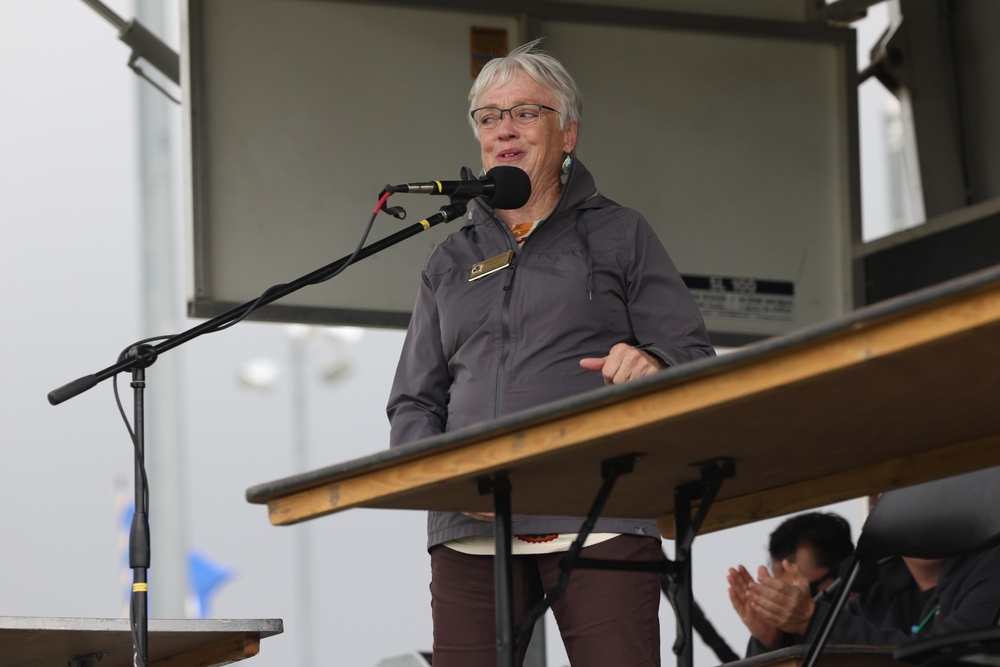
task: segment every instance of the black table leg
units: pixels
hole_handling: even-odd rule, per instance
[[[514,629],[512,600],[513,596],[511,543],[511,487],[507,473],[500,471],[491,476],[479,479],[480,493],[492,493],[494,499],[495,579],[497,653],[497,667],[514,667],[516,647]]]
[[[694,540],[724,480],[735,475],[735,466],[733,458],[723,457],[696,463],[701,470],[701,480],[677,486],[674,493],[675,551],[674,577],[671,587],[678,627],[678,632],[674,647],[678,667],[693,667],[693,601],[691,551]],[[697,514],[692,518],[692,500],[701,499]]]

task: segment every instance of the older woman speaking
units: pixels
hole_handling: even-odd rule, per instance
[[[582,104],[577,86],[560,62],[540,50],[536,40],[486,64],[470,91],[470,123],[480,145],[483,170],[510,165],[526,171],[532,185],[529,201],[516,210],[496,210],[474,199],[465,225],[442,241],[428,256],[387,406],[393,446],[479,423],[608,384],[622,383],[692,359],[714,355],[700,313],[663,247],[642,215],[599,194],[591,175],[575,155]],[[428,519],[435,667],[493,665],[497,664],[493,567],[493,518],[491,514],[430,512]],[[579,569],[552,609],[573,666],[660,665],[658,610],[660,595],[658,574]],[[581,517],[515,515],[512,520],[515,620],[559,580],[559,562],[581,526]],[[615,560],[658,561],[663,557],[655,520],[601,518],[585,544],[583,556]],[[521,642],[517,665],[522,662],[527,639]],[[473,270],[484,265],[499,269],[491,272]]]

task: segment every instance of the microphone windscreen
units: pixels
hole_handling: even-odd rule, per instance
[[[485,179],[492,182],[494,186],[493,195],[484,198],[487,204],[496,209],[511,210],[520,208],[526,204],[531,194],[531,184],[528,175],[521,168],[510,166],[497,166],[487,172]]]

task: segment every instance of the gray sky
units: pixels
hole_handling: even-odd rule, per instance
[[[116,486],[131,495],[132,450],[108,381],[57,407],[47,404],[46,393],[68,381],[114,364],[120,350],[139,337],[138,209],[136,88],[143,84],[126,66],[128,53],[110,25],[79,0],[5,0],[0,6],[0,185],[3,241],[0,245],[0,275],[6,288],[0,387],[0,504],[8,510],[0,521],[3,543],[0,573],[0,616],[122,617],[124,596],[116,513]],[[283,618],[286,634],[266,640],[252,664],[260,667],[300,664],[302,628],[309,627],[294,598],[296,532],[308,530],[312,541],[314,621],[329,664],[373,667],[381,658],[430,647],[429,578],[422,512],[355,510],[289,528],[271,527],[264,508],[245,503],[245,488],[296,472],[291,452],[291,411],[287,371],[269,392],[243,388],[236,379],[246,361],[260,357],[273,358],[287,370],[290,346],[285,326],[244,323],[172,351],[182,370],[181,420],[185,525],[189,546],[233,570],[236,576],[217,591],[211,611],[214,618]],[[358,344],[336,343],[320,335],[309,346],[309,469],[377,452],[388,442],[384,406],[402,333],[369,330]],[[762,562],[771,521],[697,538],[695,545],[695,598],[733,648],[742,652],[748,635],[727,602],[725,569],[741,561],[750,567]],[[352,373],[339,383],[325,383],[312,371],[334,357],[350,360]],[[662,629],[664,664],[672,664],[673,616],[664,603]],[[550,622],[549,665],[567,664]],[[836,507],[858,528],[860,504],[853,502]],[[130,0],[106,3],[127,19],[135,15]],[[715,664],[714,655],[699,643],[696,664]],[[151,491],[151,522],[160,508],[155,487]],[[118,383],[131,415],[127,376]],[[148,371],[149,393],[156,391],[156,365]],[[359,231],[371,210],[356,212]],[[154,543],[151,575],[155,572],[159,545]],[[878,178],[878,162],[863,175]],[[386,178],[372,173],[375,191]],[[859,50],[866,52],[871,38],[862,37]]]

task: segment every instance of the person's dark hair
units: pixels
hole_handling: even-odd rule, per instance
[[[854,550],[849,523],[838,514],[813,512],[797,515],[783,522],[771,533],[769,543],[769,553],[773,562],[779,562],[794,555],[798,547],[804,542],[813,546],[817,565],[835,571],[843,560],[850,556]]]

